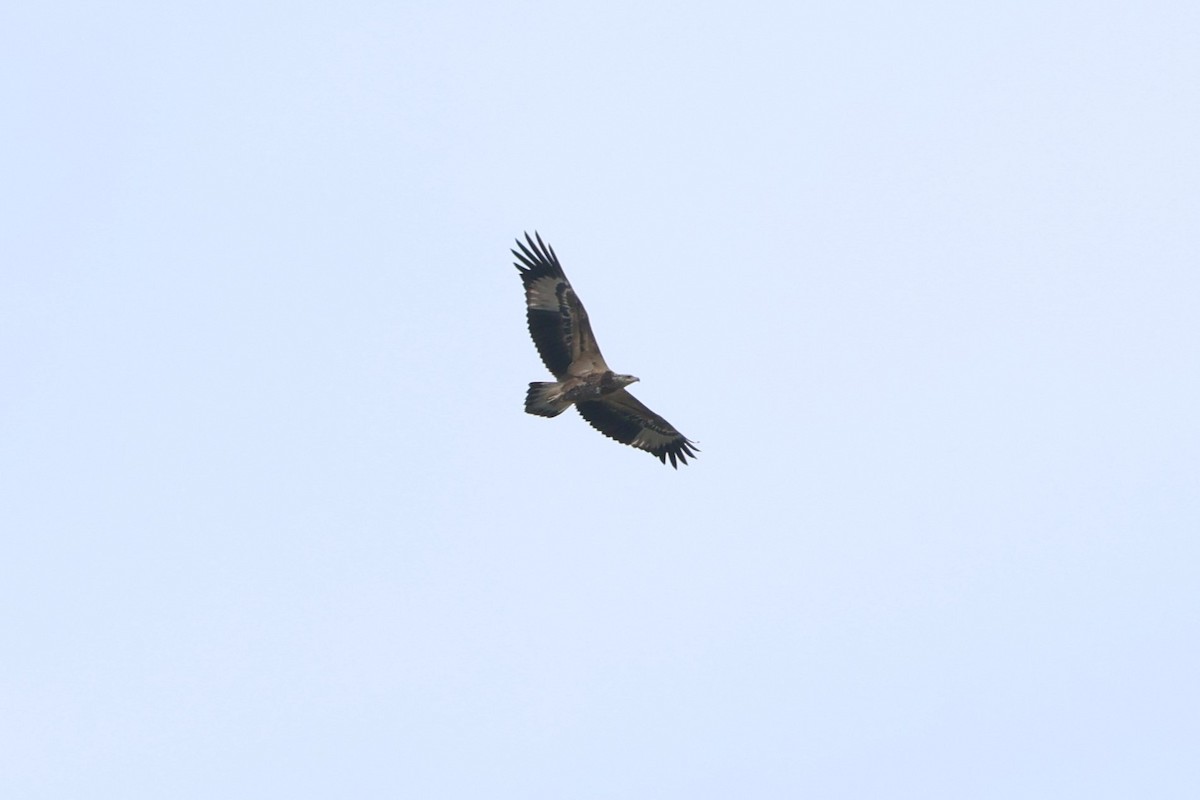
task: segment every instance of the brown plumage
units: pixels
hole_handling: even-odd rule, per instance
[[[525,288],[528,324],[531,336],[544,363],[558,381],[530,383],[526,400],[526,413],[549,417],[557,416],[573,404],[588,423],[609,438],[652,453],[665,464],[669,458],[673,468],[695,456],[698,448],[665,420],[628,393],[624,387],[639,380],[634,376],[614,373],[607,365],[594,338],[586,311],[568,281],[552,248],[544,244],[538,234],[533,239],[526,232],[524,242],[517,240],[518,250],[512,251]]]

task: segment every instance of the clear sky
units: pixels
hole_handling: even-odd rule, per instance
[[[0,15],[0,709],[0,795],[7,798],[1197,798],[1200,782],[1200,3],[1140,2],[884,3],[7,3]],[[594,433],[573,411],[550,421],[522,413],[526,383],[548,378],[529,339],[511,240],[535,228],[556,248],[612,366],[643,378],[633,392],[701,446],[700,459],[677,471]]]

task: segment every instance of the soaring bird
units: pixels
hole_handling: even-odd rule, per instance
[[[614,440],[650,452],[665,464],[669,458],[673,468],[696,456],[697,447],[663,418],[648,408],[624,388],[640,379],[634,376],[616,373],[608,367],[595,340],[586,311],[565,275],[553,248],[544,244],[537,232],[532,239],[526,231],[524,241],[516,240],[519,250],[512,250],[524,285],[530,334],[545,365],[557,380],[553,382],[531,382],[524,407],[528,414],[554,418],[573,404],[591,426]]]

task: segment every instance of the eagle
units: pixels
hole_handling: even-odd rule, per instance
[[[530,382],[525,404],[526,413],[553,418],[573,405],[589,424],[603,434],[617,441],[651,453],[665,465],[669,457],[673,469],[696,457],[697,447],[663,418],[648,408],[624,388],[640,379],[634,376],[616,373],[608,367],[595,340],[586,311],[565,275],[553,248],[547,246],[535,231],[536,240],[525,232],[525,242],[515,240],[519,249],[512,250],[525,290],[529,331],[543,362],[557,382]]]

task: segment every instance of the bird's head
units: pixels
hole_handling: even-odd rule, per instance
[[[631,375],[614,374],[614,382],[623,387],[639,381],[638,377]]]

